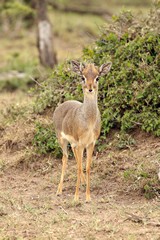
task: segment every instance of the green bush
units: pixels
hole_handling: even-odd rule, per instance
[[[55,157],[59,157],[63,154],[61,154],[61,149],[57,141],[57,139],[53,130],[53,126],[49,125],[46,126],[38,122],[37,124],[36,122],[35,134],[33,140],[33,146],[35,146],[39,154],[45,154],[51,152],[53,153]]]
[[[99,91],[104,93],[100,97],[103,128],[104,135],[113,127],[118,127],[124,131],[135,128],[136,126],[140,126],[144,130],[148,132],[153,132],[155,135],[160,136],[160,122],[159,113],[160,99],[159,95],[160,91],[160,76],[157,58],[159,57],[160,39],[159,35],[153,35],[152,33],[148,33],[144,36],[136,36],[133,40],[129,40],[128,36],[123,36],[119,41],[114,32],[102,37],[97,43],[97,48],[94,49],[94,61],[98,63],[107,61],[107,58],[111,58],[113,63],[113,67],[107,79],[102,78]],[[114,41],[115,46],[112,45]]]
[[[113,18],[113,22],[106,28],[104,28],[102,34],[93,47],[84,48],[83,61],[92,62],[100,66],[103,62],[112,61],[113,65],[109,75],[100,79],[99,100],[99,105],[102,116],[102,130],[101,134],[102,138],[113,128],[120,129],[123,133],[138,127],[147,132],[152,133],[157,136],[160,136],[160,71],[159,73],[160,65],[160,24],[158,20],[160,16],[160,2],[158,1],[154,6],[147,19],[137,21],[130,11],[124,12],[119,16]],[[69,70],[70,66],[67,62],[65,65],[60,65],[52,74],[50,78],[45,80],[43,84],[43,89],[40,90],[34,106],[35,112],[43,112],[46,108],[51,107],[54,109],[57,103],[70,99],[83,100],[81,88],[79,84],[80,80]]]
[[[45,154],[51,152],[53,153],[55,157],[59,157],[62,155],[60,146],[59,145],[57,139],[53,130],[53,126],[49,125],[51,126],[47,125],[47,126],[38,122],[36,123],[35,134],[33,140],[33,146],[37,148],[38,153]]]
[[[123,131],[125,131],[139,127],[147,132],[151,132],[158,136],[160,136],[160,74],[159,70],[160,66],[160,42],[159,21],[153,22],[156,18],[159,7],[158,2],[156,6],[151,12],[150,16],[147,20],[140,23],[135,22],[134,18],[130,12],[125,12],[118,17],[114,17],[114,23],[104,30],[103,34],[97,41],[94,48],[86,48],[84,51],[84,59],[95,62],[98,65],[109,60],[113,61],[113,66],[107,78],[102,78],[100,84],[100,106],[102,114],[102,133],[105,134],[109,132],[112,127],[119,128]],[[149,22],[151,27],[147,27]]]

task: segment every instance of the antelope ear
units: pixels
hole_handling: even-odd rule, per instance
[[[99,75],[102,76],[106,75],[110,70],[112,65],[112,63],[111,62],[107,62],[109,63],[102,64],[99,69]]]
[[[82,72],[85,66],[84,64],[74,60],[71,61],[72,69],[73,71],[79,74],[82,74]]]

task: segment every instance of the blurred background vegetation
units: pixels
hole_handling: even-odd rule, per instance
[[[90,0],[86,1],[82,0],[79,1],[59,0],[60,1],[48,0],[48,16],[52,25],[54,37],[54,46],[57,56],[58,62],[73,58],[80,57],[83,47],[95,41],[100,34],[100,28],[111,21],[112,15],[116,15],[124,8],[132,10],[136,15],[136,17],[142,17],[142,15],[146,15],[153,1],[149,0],[137,0],[133,1],[129,0],[120,0],[122,1],[114,0],[101,0],[100,2],[96,0]],[[37,45],[37,40],[36,36],[37,32],[37,24],[36,1],[32,0],[2,0],[0,4],[0,53],[1,51],[0,68],[1,72],[12,70],[27,72],[31,69],[35,68],[39,63]]]

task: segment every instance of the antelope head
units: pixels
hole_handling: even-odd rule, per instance
[[[93,64],[87,64],[81,63],[77,61],[72,61],[72,68],[74,72],[75,72],[81,77],[82,81],[82,86],[84,94],[93,94],[98,92],[98,82],[100,77],[105,75],[109,72],[112,65],[112,63],[110,62],[102,64],[100,67],[98,67]]]

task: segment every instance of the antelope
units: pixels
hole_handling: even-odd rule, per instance
[[[62,191],[64,176],[68,159],[67,146],[69,141],[71,146],[73,153],[77,163],[77,178],[76,189],[74,199],[75,201],[79,201],[79,193],[80,183],[86,183],[86,202],[91,201],[90,192],[90,168],[92,161],[92,156],[94,149],[95,143],[98,138],[100,134],[101,124],[101,120],[97,102],[98,90],[98,83],[99,77],[106,75],[109,71],[111,67],[112,63],[110,62],[103,64],[99,68],[93,64],[84,64],[77,61],[71,61],[72,69],[75,72],[81,77],[82,81],[82,86],[84,98],[83,103],[78,101],[70,100],[63,103],[58,106],[55,110],[53,115],[53,119],[56,135],[63,152],[62,163],[62,171],[60,181],[57,192],[57,196],[58,195],[62,194]],[[86,167],[86,181],[82,166],[82,161],[84,149],[86,149],[87,156]]]

